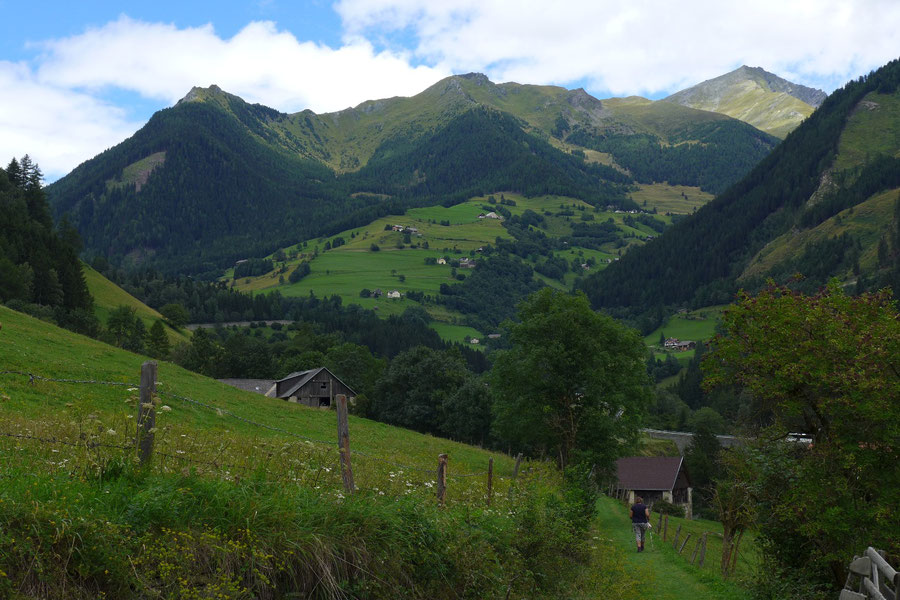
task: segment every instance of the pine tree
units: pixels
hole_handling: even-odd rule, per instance
[[[148,344],[149,353],[155,358],[162,359],[167,359],[170,351],[170,344],[164,327],[161,320],[156,320],[151,327],[149,331]]]

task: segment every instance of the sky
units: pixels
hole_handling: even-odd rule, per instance
[[[171,106],[194,86],[218,85],[226,91],[288,113],[306,109],[322,112],[341,110],[369,99],[414,95],[445,76],[475,71],[487,74],[492,81],[582,87],[596,97],[639,95],[656,99],[745,65],[761,67],[791,81],[830,91],[900,56],[900,0],[756,0],[749,2],[646,0],[298,0],[113,2],[104,0],[15,2],[0,0],[0,145],[0,164],[27,153],[40,165],[49,183],[140,129],[155,111]]]

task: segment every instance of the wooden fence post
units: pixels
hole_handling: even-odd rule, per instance
[[[346,395],[338,394],[336,398],[338,443],[340,458],[341,474],[345,490],[349,495],[355,491],[355,487],[350,457],[349,429],[348,410]]]
[[[702,539],[702,535],[700,538],[699,536],[690,560],[691,565],[693,565],[694,564],[698,554],[699,549],[700,549]]]
[[[487,478],[487,505],[490,506],[492,501],[493,487],[493,470],[494,460],[491,456],[489,459]]]
[[[657,530],[660,531],[662,530],[663,517],[663,513],[660,513],[659,516],[659,520]]]
[[[673,549],[677,549],[678,542],[681,531],[682,526],[680,523],[679,525],[675,535],[673,543]]]
[[[707,546],[708,531],[703,533],[702,538],[702,547],[700,551],[699,562],[697,566],[702,567],[704,563]]]
[[[148,463],[151,457],[154,443],[155,415],[155,407],[153,403],[153,396],[156,391],[157,363],[153,361],[147,361],[142,364],[141,371],[140,390],[138,408],[136,443],[140,465],[143,466]]]
[[[681,553],[691,537],[692,534],[688,532],[685,537],[681,545],[678,550],[678,554],[682,554]]]
[[[448,454],[440,454],[438,458],[437,479],[437,497],[439,505],[443,506],[445,502],[446,490],[446,481],[448,457]]]

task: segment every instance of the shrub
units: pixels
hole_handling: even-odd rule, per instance
[[[665,500],[660,499],[655,501],[654,501],[651,508],[653,512],[684,518],[686,513],[682,507],[671,503]]]

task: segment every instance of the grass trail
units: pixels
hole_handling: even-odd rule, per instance
[[[639,574],[640,597],[658,600],[745,600],[750,598],[749,592],[716,576],[692,566],[682,556],[678,556],[669,544],[664,544],[655,536],[645,541],[646,551],[638,554],[626,507],[611,498],[602,497],[597,506],[597,523],[601,534],[611,539],[616,546],[625,550],[626,570]],[[718,558],[708,556],[706,560]]]

